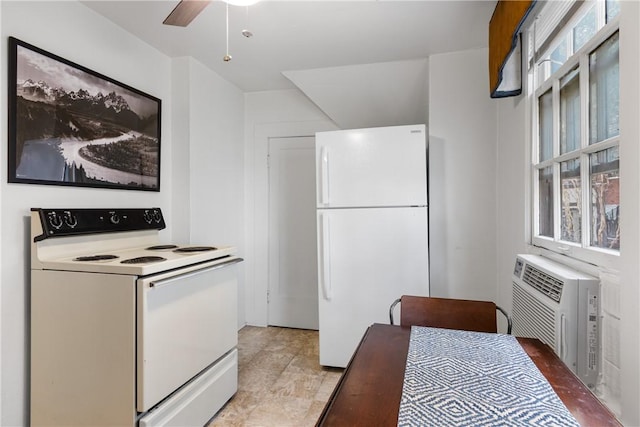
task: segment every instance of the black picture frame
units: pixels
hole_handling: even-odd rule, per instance
[[[9,37],[8,104],[8,183],[20,183],[151,191],[160,191],[161,100],[153,96],[13,37]]]

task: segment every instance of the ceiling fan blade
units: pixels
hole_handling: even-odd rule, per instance
[[[210,3],[210,0],[181,0],[163,22],[163,24],[185,27]]]

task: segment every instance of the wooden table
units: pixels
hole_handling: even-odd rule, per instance
[[[390,325],[374,324],[368,329],[317,422],[316,426],[396,426],[402,393],[407,355],[410,337],[410,328]],[[549,382],[559,397],[581,426],[622,426],[615,417],[568,368],[547,345],[536,339],[524,338],[517,338],[522,347]]]

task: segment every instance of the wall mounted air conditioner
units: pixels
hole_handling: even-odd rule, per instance
[[[512,312],[513,336],[537,338],[549,345],[570,369],[590,388],[594,389],[597,382],[600,364],[599,301],[599,280],[595,278],[538,255],[517,255],[513,276],[513,307]]]

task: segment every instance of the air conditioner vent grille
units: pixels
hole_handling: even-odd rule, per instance
[[[537,338],[554,349],[556,350],[555,311],[542,303],[524,289],[514,282],[513,285],[513,335],[523,337]]]
[[[540,292],[552,300],[559,303],[561,298],[564,282],[528,264],[526,264],[523,276],[523,281],[527,284]]]

